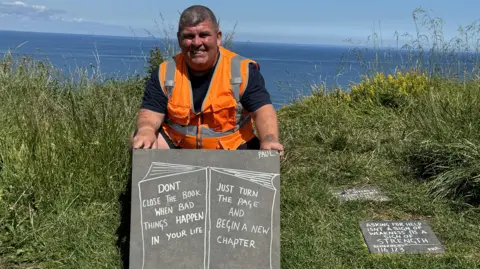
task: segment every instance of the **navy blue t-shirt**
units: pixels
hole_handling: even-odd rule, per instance
[[[272,104],[269,94],[265,86],[265,82],[263,76],[254,64],[249,64],[249,80],[240,101],[243,107],[249,112],[254,112],[259,108],[267,104]],[[155,112],[167,114],[167,108],[168,100],[160,85],[158,73],[158,67],[152,73],[146,84],[142,101],[141,108],[151,110]],[[200,111],[204,99],[207,93],[214,69],[213,68],[210,72],[204,75],[190,78],[192,88],[195,111]]]

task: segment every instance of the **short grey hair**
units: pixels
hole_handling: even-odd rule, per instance
[[[191,26],[195,26],[203,22],[207,21],[211,21],[213,25],[215,30],[218,31],[219,29],[219,23],[216,18],[215,14],[208,7],[201,5],[194,5],[189,7],[183,11],[180,17],[178,28],[178,33],[181,33],[185,27]]]

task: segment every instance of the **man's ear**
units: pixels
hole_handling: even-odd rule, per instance
[[[222,41],[222,31],[220,30],[218,30],[217,35],[217,46],[220,46]]]
[[[177,41],[180,48],[181,46],[181,33],[179,32],[177,32]]]

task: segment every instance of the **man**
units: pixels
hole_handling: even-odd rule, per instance
[[[153,71],[150,79],[147,83],[137,121],[137,128],[131,138],[132,148],[168,149],[173,148],[196,149],[222,149],[226,150],[249,149],[278,150],[283,156],[283,147],[279,142],[277,117],[257,63],[234,53],[221,46],[222,34],[215,16],[209,8],[195,4],[183,11],[180,18],[177,36],[181,52],[172,59],[161,64],[159,68]],[[253,120],[259,137],[254,134]]]

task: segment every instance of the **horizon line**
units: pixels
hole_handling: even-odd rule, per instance
[[[276,41],[278,42],[266,41],[254,41],[249,39],[247,40],[235,40],[234,38],[233,43],[251,43],[262,44],[285,45],[301,46],[320,47],[326,47],[349,48],[372,48],[374,47],[380,49],[395,49],[395,46],[384,45],[384,46],[377,45],[375,46],[371,44],[367,45],[363,44],[349,44],[346,42],[343,44],[316,43],[288,42]],[[47,31],[23,30],[2,29],[0,27],[0,32],[10,32],[21,33],[42,34],[64,35],[83,36],[94,36],[98,37],[121,38],[151,40],[168,39],[165,37],[139,36],[133,35],[132,36],[126,35],[121,35],[115,34],[111,35],[107,34],[83,33],[74,33],[59,31],[60,32],[52,31],[53,32]],[[176,37],[172,39],[176,40]]]
[[[246,44],[251,43],[269,45],[267,44],[276,45],[303,46],[308,47],[340,48],[347,48],[354,49],[358,48],[379,50],[381,51],[386,50],[405,51],[404,47],[406,44],[400,46],[373,44],[346,44],[348,43],[342,44],[314,43],[297,43],[260,41],[244,40],[237,40],[233,39],[233,44]],[[110,35],[106,34],[84,33],[55,32],[28,30],[30,31],[22,30],[0,29],[0,32],[10,32],[19,33],[40,34],[61,35],[82,36],[92,36],[109,38],[128,39],[140,39],[144,41],[147,40],[157,40],[168,39],[165,37],[141,36],[131,35],[133,36],[123,35]],[[479,51],[472,47],[469,51],[456,51],[456,53],[479,53]],[[424,51],[428,52],[431,51],[432,47],[424,47]],[[410,48],[410,51],[419,51],[422,49],[416,48]],[[172,39],[176,41],[176,37]]]

